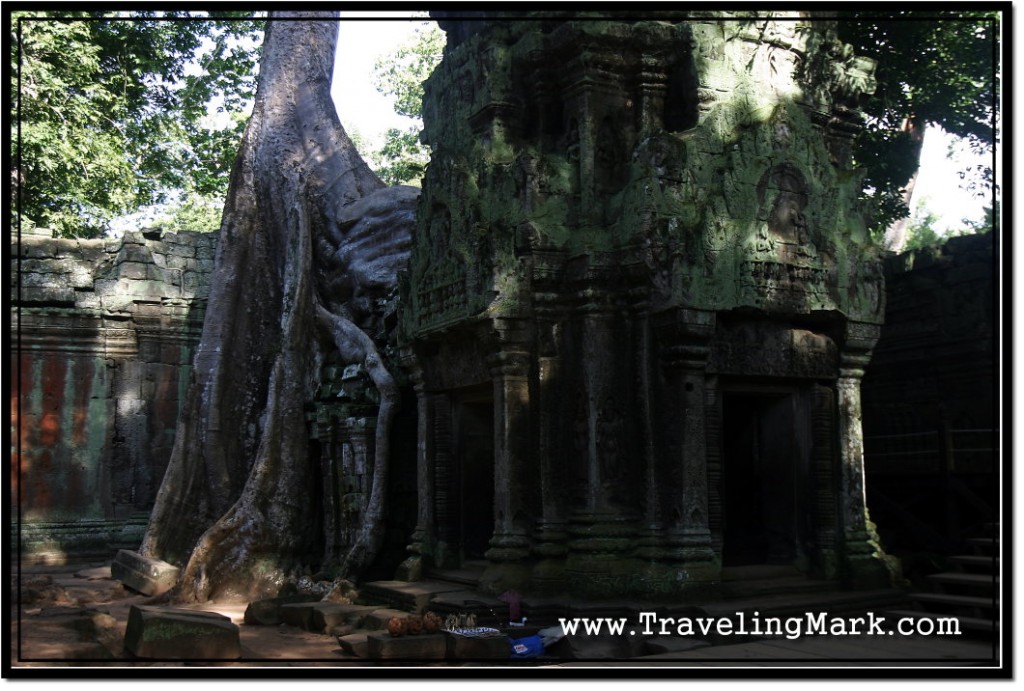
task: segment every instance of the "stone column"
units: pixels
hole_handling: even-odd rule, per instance
[[[510,589],[523,590],[529,581],[530,571],[527,562],[530,550],[524,505],[525,480],[524,473],[531,434],[529,417],[530,413],[529,373],[530,355],[522,345],[510,343],[504,338],[499,350],[488,359],[494,390],[494,532],[485,555],[490,562],[481,578],[480,587],[484,592],[499,594]]]
[[[722,566],[713,549],[710,531],[707,444],[705,414],[705,380],[709,349],[708,342],[713,331],[713,313],[680,309],[657,315],[657,328],[664,346],[661,351],[662,365],[675,406],[668,413],[675,418],[678,434],[673,455],[666,462],[674,465],[672,476],[677,482],[676,493],[671,500],[669,511],[670,522],[666,532],[665,560],[674,570],[673,589],[699,598],[716,596]]]
[[[722,504],[722,498],[719,490],[722,478],[722,398],[717,375],[706,377],[704,389],[705,401],[706,456],[707,460],[709,528],[713,550],[720,558],[724,547],[724,530]]]
[[[846,340],[840,355],[839,377],[836,385],[838,424],[840,476],[840,509],[842,526],[843,554],[848,579],[854,587],[864,588],[885,587],[891,583],[885,564],[876,556],[877,548],[870,543],[877,538],[868,527],[864,475],[864,462],[860,384],[881,329],[877,325],[851,322],[846,324]]]
[[[654,133],[664,126],[663,116],[667,86],[667,77],[664,70],[664,60],[659,56],[644,54],[641,63],[642,67],[639,77],[638,89],[640,96],[640,137],[646,137]]]
[[[433,437],[434,417],[433,397],[426,389],[422,368],[415,366],[409,366],[417,402],[417,522],[407,549],[410,555],[399,567],[396,574],[396,580],[416,581],[423,578],[426,570],[432,566],[433,549],[436,537],[435,530],[434,441]]]
[[[559,592],[563,589],[565,580],[564,565],[567,548],[566,524],[560,499],[562,494],[561,480],[563,475],[557,467],[564,458],[565,451],[557,430],[565,423],[561,411],[561,359],[557,355],[538,358],[538,457],[540,473],[541,517],[534,534],[533,552],[539,558],[531,577],[531,590],[541,593]]]
[[[569,527],[570,539],[566,568],[567,585],[572,593],[595,598],[621,596],[632,587],[637,565],[632,554],[636,544],[637,513],[611,496],[628,471],[623,437],[616,404],[621,398],[622,364],[616,361],[616,334],[622,332],[622,323],[603,305],[600,293],[588,292],[588,303],[582,306],[582,387],[585,394],[584,417],[583,486],[577,488],[577,494],[582,500],[582,507],[571,515]]]

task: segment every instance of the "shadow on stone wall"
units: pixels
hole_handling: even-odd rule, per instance
[[[144,231],[126,233],[122,239],[55,239],[45,235],[12,236],[11,252],[12,411],[13,487],[17,497],[16,531],[20,525],[22,555],[33,561],[63,561],[69,554],[109,554],[114,547],[138,545],[173,445],[179,408],[189,380],[193,350],[200,336],[217,238],[216,233],[165,233]]]

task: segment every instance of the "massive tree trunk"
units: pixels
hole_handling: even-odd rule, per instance
[[[924,125],[911,116],[904,120],[902,129],[910,138],[913,143],[913,154],[918,162],[910,178],[902,190],[902,200],[912,214],[911,202],[920,171],[919,163],[926,129]],[[894,252],[901,252],[906,244],[909,225],[911,220],[911,215],[895,221],[886,229],[882,245],[887,249]]]
[[[140,552],[184,566],[177,594],[180,599],[249,598],[274,592],[288,572],[300,564],[316,563],[322,551],[315,476],[319,466],[310,459],[305,412],[316,391],[325,354],[337,347],[346,363],[362,362],[381,394],[371,505],[364,533],[345,561],[341,575],[352,577],[372,558],[380,543],[390,424],[397,401],[397,390],[373,339],[360,327],[374,321],[368,307],[394,284],[396,270],[406,259],[414,196],[403,188],[387,189],[362,161],[338,120],[329,94],[338,23],[330,14],[277,13],[268,21],[255,106],[238,154],[225,207],[214,274],[204,327],[170,462]]]

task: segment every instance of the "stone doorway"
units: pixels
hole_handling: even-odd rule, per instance
[[[809,464],[809,410],[799,390],[727,391],[723,398],[723,566],[773,565],[806,565],[803,544],[810,518],[806,492]]]
[[[491,386],[485,386],[461,392],[454,398],[452,412],[452,427],[454,443],[455,489],[453,507],[458,548],[457,552],[460,563],[483,558],[494,530],[494,410]]]

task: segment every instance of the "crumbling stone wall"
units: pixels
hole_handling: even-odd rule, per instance
[[[217,239],[216,233],[127,232],[122,239],[75,240],[28,234],[11,238],[12,480],[17,510],[12,523],[21,528],[22,550],[27,559],[52,561],[90,552],[109,554],[111,546],[137,545],[162,477],[173,444],[180,403],[188,383],[193,349],[200,335]]]
[[[960,429],[995,428],[994,354],[996,337],[994,288],[996,271],[992,233],[952,238],[945,243],[891,257],[885,263],[887,298],[885,323],[864,383],[865,435],[872,436],[923,432],[950,426]]]
[[[869,505],[888,547],[901,556],[922,552],[949,554],[964,548],[963,540],[977,535],[980,526],[995,519],[999,502],[998,431],[996,374],[998,338],[996,302],[997,269],[993,233],[953,238],[943,243],[886,259],[886,319],[863,384],[865,452]]]

